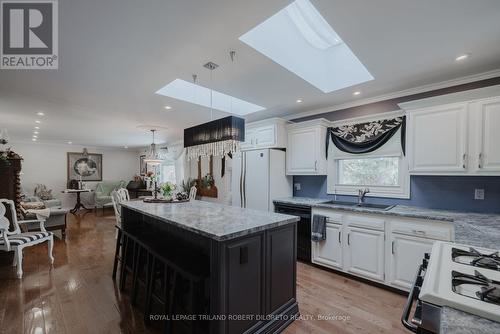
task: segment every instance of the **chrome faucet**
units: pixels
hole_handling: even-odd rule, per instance
[[[366,189],[359,189],[358,192],[358,205],[360,205],[364,203],[364,201],[366,194],[370,192],[369,188],[364,188]]]

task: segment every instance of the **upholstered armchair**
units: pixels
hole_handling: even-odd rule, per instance
[[[111,194],[113,190],[116,190],[121,188],[125,188],[127,182],[123,181],[113,181],[115,182],[108,181],[100,182],[97,186],[95,192],[95,204],[96,208],[103,208],[107,206],[112,206],[112,198]]]

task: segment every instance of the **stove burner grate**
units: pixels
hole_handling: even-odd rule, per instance
[[[466,274],[455,271],[452,271],[452,290],[456,293],[468,297],[484,301],[490,303],[500,305],[500,282],[491,280],[476,270],[473,275]],[[480,286],[479,290],[469,288],[475,286]]]
[[[456,248],[452,248],[452,259],[454,262],[468,265],[500,271],[500,257],[498,251],[490,254],[484,254],[471,247],[470,247],[468,251],[466,250]]]

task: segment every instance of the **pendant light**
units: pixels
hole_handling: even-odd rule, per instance
[[[186,149],[187,160],[196,159],[200,157],[219,156],[236,153],[240,151],[240,142],[245,141],[245,120],[242,118],[230,116],[215,120],[213,120],[213,82],[212,77],[213,71],[219,66],[211,61],[202,66],[210,70],[210,80],[211,84],[210,93],[210,122],[204,123],[184,130],[184,146]],[[234,58],[235,52],[231,50],[230,55],[232,61]],[[196,80],[195,75],[192,79]]]
[[[152,165],[157,165],[162,164],[163,160],[159,151],[157,150],[155,142],[155,134],[156,130],[155,129],[151,129],[152,135],[153,140],[145,159],[144,160],[145,163]]]

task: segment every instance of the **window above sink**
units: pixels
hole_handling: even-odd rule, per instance
[[[371,190],[366,196],[375,197],[381,197],[406,199],[410,198],[410,180],[407,157],[403,154],[401,147],[401,135],[397,133],[391,138],[384,145],[372,152],[361,154],[353,154],[344,152],[339,149],[330,141],[328,156],[327,189],[327,194],[348,195],[357,195],[359,189],[369,188]],[[358,118],[334,123],[334,126],[349,124],[353,124],[387,118],[397,116],[403,114],[400,112],[392,112],[369,117]]]

